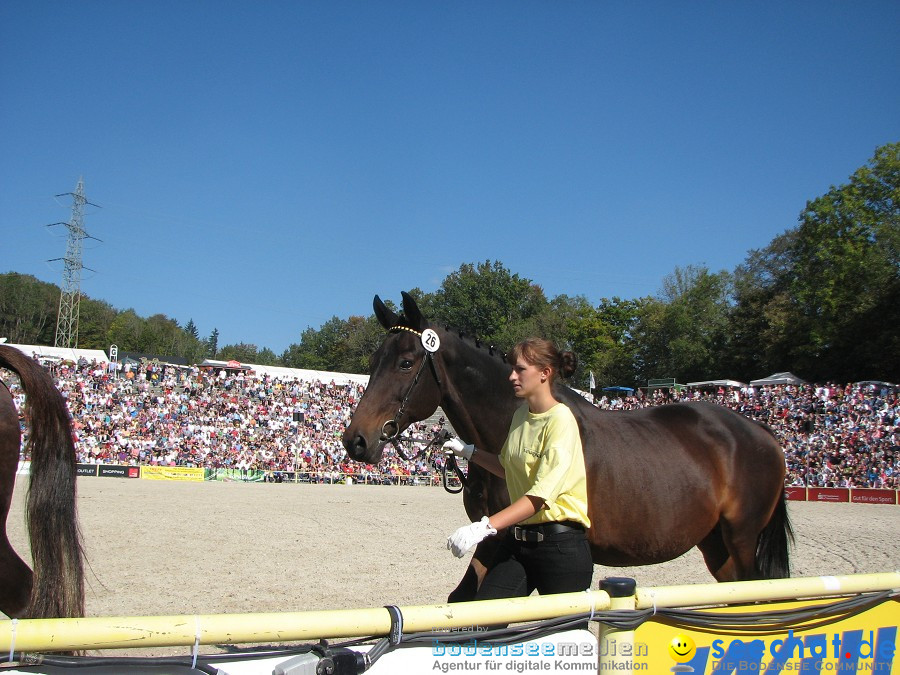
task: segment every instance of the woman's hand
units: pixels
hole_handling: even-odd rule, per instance
[[[495,535],[497,531],[490,523],[488,516],[484,516],[481,520],[462,527],[457,530],[447,539],[447,548],[458,558],[463,556],[471,548],[489,536]]]
[[[447,441],[442,446],[446,454],[452,454],[458,457],[461,457],[470,461],[475,450],[475,446],[471,444],[464,444],[458,437],[454,437]]]

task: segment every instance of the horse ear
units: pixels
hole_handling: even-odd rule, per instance
[[[399,322],[397,315],[383,303],[379,296],[375,295],[373,302],[374,313],[379,322],[385,329],[389,330],[395,327]]]
[[[413,297],[406,292],[401,292],[403,309],[404,314],[410,326],[418,330],[424,330],[427,326],[427,322],[422,315]]]

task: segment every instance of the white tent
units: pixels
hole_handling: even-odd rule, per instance
[[[250,367],[256,375],[268,375],[277,379],[297,379],[309,381],[333,382],[338,385],[353,383],[368,385],[369,376],[365,375],[293,368],[248,364],[242,364]]]
[[[777,372],[765,378],[750,381],[750,386],[783,385],[796,385],[805,384],[805,381],[789,372]]]
[[[728,379],[718,379],[716,380],[711,380],[695,382],[688,382],[686,386],[699,388],[708,387],[724,387],[741,388],[746,386],[746,384],[739,381]]]
[[[104,350],[92,349],[65,348],[36,345],[12,344],[7,345],[17,349],[28,356],[34,356],[46,358],[61,359],[69,360],[73,362],[77,362],[79,358],[83,357],[89,361],[96,361],[99,363],[107,363],[109,360]]]

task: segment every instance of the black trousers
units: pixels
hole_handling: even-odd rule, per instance
[[[495,559],[495,564],[491,567],[477,592],[476,599],[481,600],[528,596],[536,589],[541,595],[582,591],[590,588],[593,572],[593,563],[585,532],[581,529],[546,535],[543,541],[533,543],[514,540],[511,527],[506,534]]]

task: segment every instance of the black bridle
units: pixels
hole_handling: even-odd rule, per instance
[[[450,439],[451,435],[448,431],[442,428],[430,439],[401,436],[400,421],[405,413],[408,402],[425,368],[426,363],[430,365],[430,369],[440,390],[443,386],[434,359],[434,352],[426,349],[425,354],[411,383],[401,400],[397,413],[383,424],[380,439],[385,444],[392,443],[400,456],[407,461],[412,461],[425,454],[434,445],[441,444]],[[460,492],[466,484],[466,478],[459,467],[455,455],[450,454],[445,459],[442,471],[442,482],[444,489],[453,494]],[[424,333],[406,326],[396,325],[388,331],[392,333],[408,332],[422,338]],[[426,444],[411,455],[407,455],[404,451],[401,442],[414,443]],[[462,484],[457,490],[450,487],[448,477],[448,470],[453,470]]]
[[[434,360],[432,352],[426,350],[425,355],[409,387],[401,400],[398,410],[394,417],[388,420],[383,424],[380,437],[381,442],[394,443],[400,438],[400,422],[413,391],[418,383],[426,364],[430,364],[430,369],[440,390],[442,384]],[[399,325],[390,329],[391,334],[403,331],[422,337],[423,333],[405,326]],[[411,459],[406,456],[401,452],[404,459]]]

